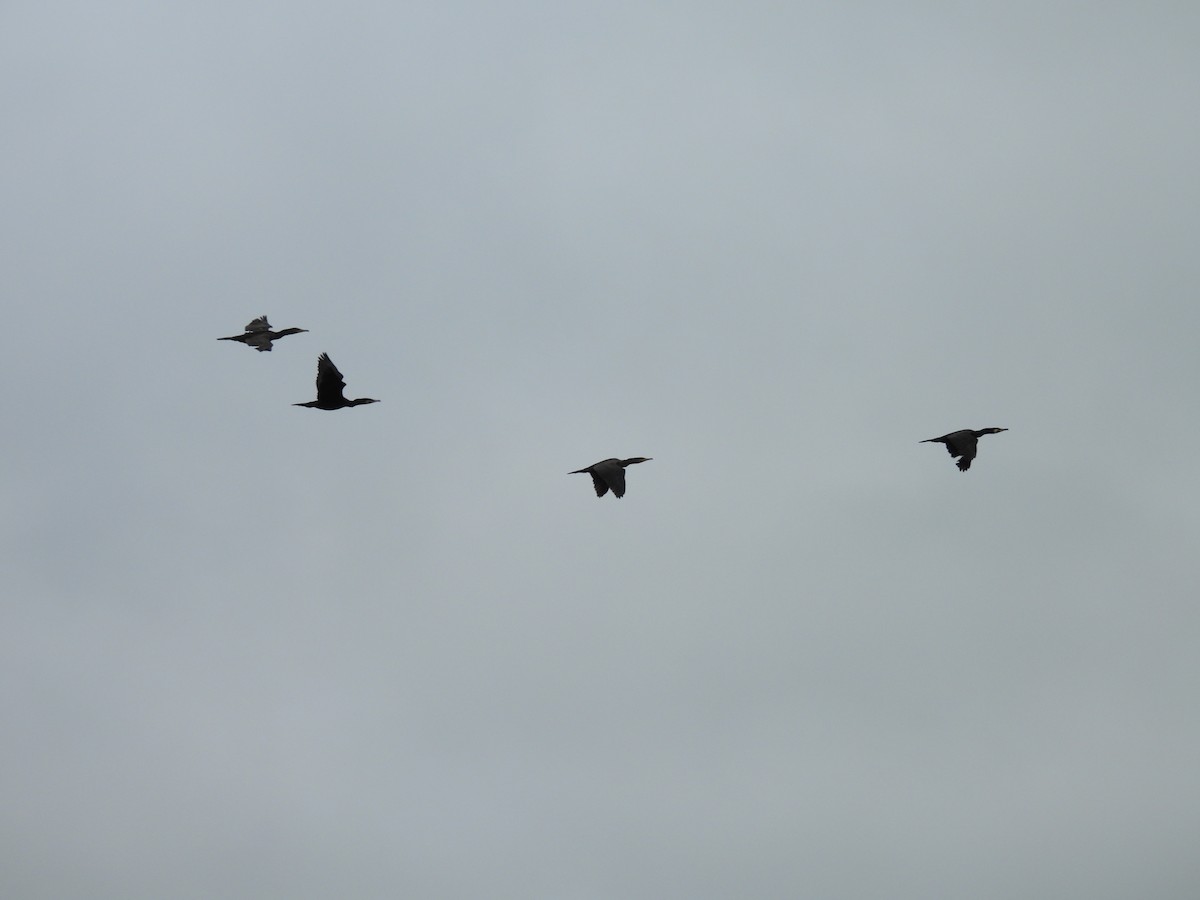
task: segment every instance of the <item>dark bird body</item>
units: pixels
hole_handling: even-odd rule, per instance
[[[936,442],[943,443],[951,456],[957,458],[957,465],[960,471],[967,471],[976,455],[978,440],[983,435],[1000,433],[1009,429],[991,427],[979,430],[964,429],[935,438],[926,440],[921,442]]]
[[[272,348],[272,342],[279,338],[293,334],[307,332],[307,329],[297,328],[288,328],[277,331],[270,330],[270,326],[266,315],[255,319],[245,326],[245,334],[219,338],[218,340],[238,341],[253,347],[260,352],[270,352]]]
[[[638,458],[623,459],[611,458],[597,463],[583,469],[573,471],[568,474],[577,474],[586,473],[591,475],[597,496],[602,498],[610,489],[615,497],[620,498],[625,495],[625,467],[630,465],[652,460],[652,458]]]
[[[368,398],[348,399],[344,396],[345,381],[342,375],[326,353],[322,353],[318,360],[318,370],[316,380],[317,400],[292,405],[327,410],[333,410],[378,402],[377,400]]]

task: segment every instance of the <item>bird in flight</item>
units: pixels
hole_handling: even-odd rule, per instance
[[[635,457],[627,459],[612,458],[604,460],[582,469],[568,473],[577,474],[586,473],[591,475],[597,496],[602,498],[610,489],[615,497],[620,498],[625,495],[625,467],[651,460],[652,458]]]
[[[267,316],[263,315],[253,320],[244,327],[245,334],[218,338],[218,340],[238,341],[253,347],[260,352],[270,352],[272,348],[272,342],[279,338],[293,334],[307,332],[307,329],[297,328],[288,328],[277,331],[271,331]]]
[[[327,410],[332,410],[379,402],[370,398],[347,399],[344,395],[345,382],[341,372],[337,368],[325,352],[318,357],[318,367],[316,379],[317,400],[292,405]]]
[[[936,438],[924,440],[920,442],[938,442],[944,444],[951,457],[957,458],[957,467],[964,472],[968,470],[977,453],[978,438],[984,435],[1000,433],[1009,430],[1005,428],[990,427],[979,430],[966,429],[954,432]]]

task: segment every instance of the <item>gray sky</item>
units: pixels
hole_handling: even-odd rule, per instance
[[[1200,9],[1184,4],[530,3],[6,3],[0,11],[2,257],[7,299],[0,645],[0,895],[16,898],[473,898],[571,900],[1195,898],[1200,878],[1200,773],[1197,446]],[[331,413],[304,409],[322,350],[375,405]],[[641,456],[624,500],[598,499],[575,469],[608,456]],[[276,327],[307,327],[266,354],[216,340],[266,312]],[[996,425],[965,476],[928,436]]]

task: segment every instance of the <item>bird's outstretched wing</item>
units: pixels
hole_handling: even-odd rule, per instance
[[[606,480],[600,475],[594,472],[590,472],[596,493],[598,497],[602,497],[609,491],[609,486]]]
[[[344,400],[344,393],[345,383],[342,375],[326,353],[322,353],[318,360],[318,371],[316,379],[316,385],[318,400],[323,403]]]
[[[619,466],[612,471],[606,473],[607,482],[615,497],[620,498],[624,496],[626,487],[625,470]]]
[[[975,434],[969,431],[962,431],[947,435],[946,446],[951,456],[958,459],[957,465],[960,471],[966,472],[977,454],[978,440]]]

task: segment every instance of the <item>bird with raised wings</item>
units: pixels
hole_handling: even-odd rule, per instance
[[[272,348],[272,342],[282,337],[294,334],[307,332],[307,329],[299,328],[288,328],[277,331],[271,331],[267,316],[263,315],[253,320],[245,326],[245,333],[238,335],[218,338],[218,340],[238,341],[253,347],[260,352],[270,352]]]
[[[293,405],[326,410],[332,410],[379,402],[370,398],[347,399],[344,395],[345,382],[342,374],[332,362],[327,353],[322,353],[318,360],[318,369],[316,378],[317,400],[293,404]]]

